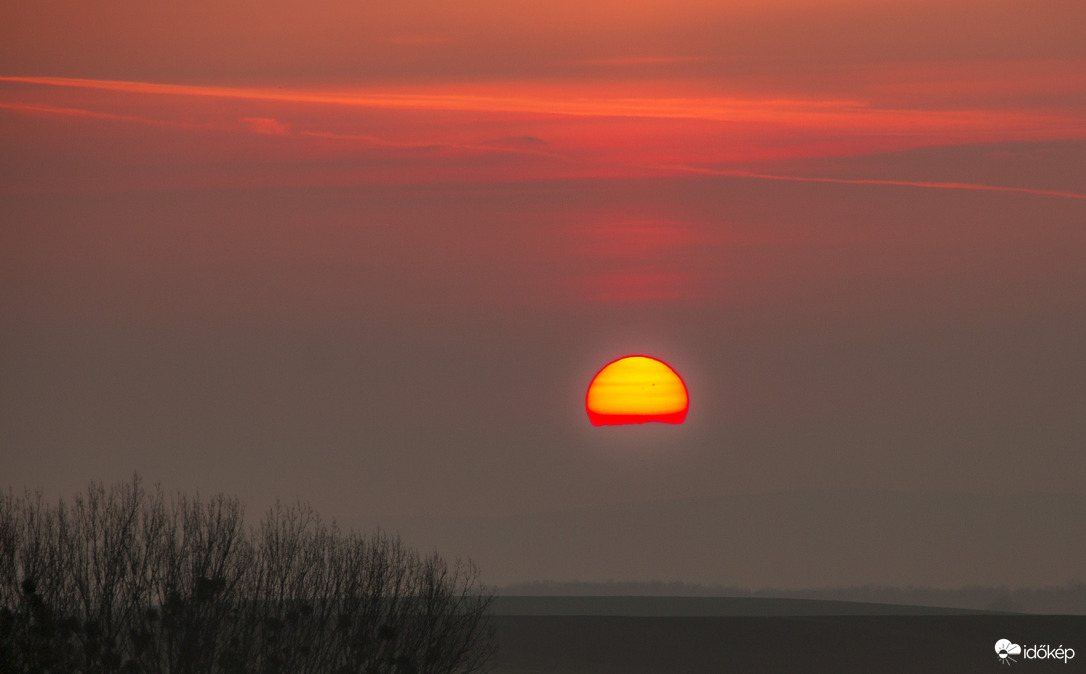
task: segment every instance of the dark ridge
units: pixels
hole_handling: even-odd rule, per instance
[[[832,616],[916,616],[939,615],[992,615],[994,612],[966,609],[824,600],[750,597],[669,597],[647,596],[496,596],[491,611],[496,616],[601,616],[644,617],[771,617]]]

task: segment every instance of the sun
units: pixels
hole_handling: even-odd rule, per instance
[[[688,394],[684,382],[671,367],[659,360],[645,356],[637,355],[624,357],[610,363],[598,372],[589,386],[586,398],[586,406],[589,419],[594,426],[657,422],[680,424],[684,422],[688,411]]]

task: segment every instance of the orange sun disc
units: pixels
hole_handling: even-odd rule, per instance
[[[610,363],[597,373],[589,386],[586,399],[587,413],[592,424],[596,426],[658,422],[680,424],[684,422],[688,408],[688,394],[684,383],[675,371],[666,364],[658,360],[643,356],[628,356]]]

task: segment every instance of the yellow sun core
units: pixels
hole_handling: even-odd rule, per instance
[[[684,382],[673,369],[661,361],[645,356],[628,356],[615,361],[607,365],[594,377],[587,392],[586,406],[590,422],[595,426],[657,422],[680,424],[685,420],[688,408],[688,395]]]

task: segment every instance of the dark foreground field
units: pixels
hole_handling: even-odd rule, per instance
[[[1059,671],[1066,672],[1086,671],[1086,616],[1052,616],[936,613],[916,616],[914,608],[897,615],[893,607],[872,607],[865,616],[863,607],[822,606],[836,615],[816,615],[820,607],[797,604],[799,615],[780,615],[788,606],[780,604],[767,610],[755,609],[756,615],[497,615],[496,620],[499,651],[495,661],[495,674],[688,674],[734,672],[925,672],[938,673]],[[1070,662],[1017,658],[1006,670],[994,650],[995,641],[1006,638],[1025,648],[1035,645],[1075,647],[1077,656]]]

